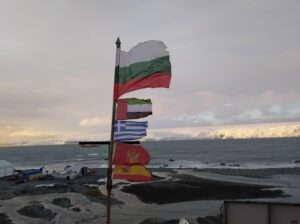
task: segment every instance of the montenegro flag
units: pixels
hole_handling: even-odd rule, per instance
[[[130,166],[115,166],[115,168],[113,170],[113,179],[122,179],[132,181],[142,181],[146,182],[151,180],[151,175],[149,171],[143,166],[139,165],[134,165]]]
[[[115,148],[113,158],[113,164],[116,165],[144,165],[149,163],[150,157],[148,151],[143,148],[143,147],[139,145],[129,144],[117,142]]]

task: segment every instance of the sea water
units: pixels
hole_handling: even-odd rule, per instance
[[[149,151],[151,158],[148,167],[191,168],[245,168],[249,169],[268,168],[300,167],[300,138],[274,138],[272,139],[249,139],[237,140],[233,139],[225,140],[195,140],[173,141],[160,141],[142,142],[142,145]],[[84,147],[74,144],[67,144],[63,145],[33,146],[7,147],[0,148],[0,160],[7,160],[14,164],[16,168],[33,167],[38,167],[44,165],[67,164],[75,164],[92,167],[107,167],[107,159],[108,147],[104,145],[97,147]]]

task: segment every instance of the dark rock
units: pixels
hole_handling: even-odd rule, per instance
[[[29,185],[24,187],[20,192],[23,195],[34,195],[41,194],[58,193],[65,193],[69,191],[69,186],[66,184],[55,184],[54,186],[50,187],[45,186],[36,188],[32,187]]]
[[[163,224],[178,224],[179,220],[177,219],[171,219],[173,220],[168,220],[162,223]]]
[[[160,218],[151,218],[143,220],[140,224],[178,224],[179,220],[177,219],[167,220]]]
[[[199,178],[187,175],[174,175],[175,178],[180,178],[180,180],[169,180],[130,185],[123,187],[122,191],[128,193],[134,193],[142,201],[146,203],[154,203],[161,204],[174,203],[197,200],[216,200],[239,199],[264,198],[280,197],[285,196],[282,190],[270,190],[271,186],[266,186],[219,181]]]
[[[300,163],[300,160],[295,160],[294,163]]]
[[[174,160],[173,159],[169,159],[170,162],[174,162]]]
[[[54,204],[63,208],[70,208],[72,206],[71,201],[69,198],[65,198],[66,197],[62,198],[56,198],[51,202]]]
[[[6,214],[2,213],[0,213],[0,223],[3,224],[13,224],[13,223]]]
[[[38,218],[46,220],[52,220],[56,215],[56,213],[54,213],[50,210],[46,208],[42,205],[41,204],[37,204],[35,205],[31,205],[23,207],[19,210],[17,212],[22,215],[25,216],[33,218]]]
[[[220,163],[219,165],[223,166],[227,165],[225,163]]]
[[[80,212],[82,210],[80,208],[76,207],[71,210],[75,212]]]
[[[228,166],[235,167],[240,167],[240,165],[238,164],[231,164]]]

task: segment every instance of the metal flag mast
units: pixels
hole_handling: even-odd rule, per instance
[[[107,205],[106,224],[110,224],[111,216],[111,201],[112,181],[112,161],[114,146],[114,136],[115,124],[116,118],[115,120],[116,114],[116,108],[118,92],[117,85],[115,84],[117,79],[118,79],[119,75],[120,56],[121,44],[119,37],[118,37],[115,44],[116,44],[116,57],[114,83],[113,99],[112,112],[111,131],[111,135],[108,153],[108,159],[107,180]]]

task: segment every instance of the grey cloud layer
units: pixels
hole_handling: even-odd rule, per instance
[[[0,2],[0,72],[1,76],[0,91],[0,115],[2,128],[10,125],[14,131],[32,129],[39,131],[47,129],[53,133],[81,136],[109,131],[102,120],[110,116],[115,50],[114,42],[117,36],[121,37],[123,49],[127,50],[138,42],[153,39],[163,40],[169,48],[173,70],[173,78],[170,90],[144,90],[128,95],[153,99],[154,115],[150,120],[152,128],[182,127],[212,125],[299,121],[300,109],[299,71],[300,47],[299,43],[300,35],[300,1],[227,1],[219,2],[202,0],[178,1],[90,1],[86,2],[66,0],[42,1],[35,0],[23,1],[12,0]],[[88,124],[100,125],[81,125],[84,121]]]

